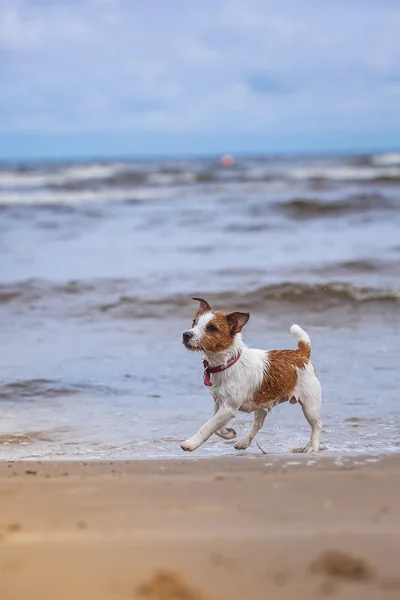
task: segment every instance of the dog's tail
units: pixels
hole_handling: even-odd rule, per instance
[[[305,358],[309,359],[311,354],[311,342],[309,337],[307,333],[297,324],[293,324],[290,329],[290,333],[297,339],[298,343],[298,350]]]

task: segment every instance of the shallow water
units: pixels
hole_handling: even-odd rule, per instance
[[[400,287],[400,155],[322,159],[241,159],[233,169],[223,169],[215,160],[59,165],[4,166],[0,171],[0,363],[1,458],[146,458],[182,456],[178,441],[188,438],[212,413],[212,399],[202,383],[201,358],[184,350],[179,338],[190,322],[195,307],[190,297],[202,295],[218,308],[251,310],[252,316],[244,334],[248,345],[264,348],[296,347],[288,328],[298,321],[311,336],[313,356],[324,392],[322,443],[327,452],[392,452],[400,448],[400,376],[399,361]],[[282,405],[272,412],[258,438],[267,453],[286,453],[306,442],[310,431],[298,406]],[[195,453],[199,456],[237,454],[230,443],[214,438]],[[250,425],[251,416],[241,415],[233,425],[241,433]],[[256,445],[246,453],[260,453]]]

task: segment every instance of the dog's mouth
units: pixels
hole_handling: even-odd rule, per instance
[[[182,340],[184,341],[182,342],[186,349],[187,349],[190,351],[202,351],[202,350],[201,346],[197,343],[193,341],[189,340],[190,341],[186,341]]]

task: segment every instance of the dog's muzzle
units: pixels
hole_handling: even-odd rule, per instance
[[[182,336],[183,342],[184,343],[186,344],[187,343],[193,338],[193,333],[189,331],[185,331]]]
[[[189,331],[185,331],[182,336],[182,341],[186,348],[191,349],[195,349],[195,345],[192,343],[194,336],[193,332]]]

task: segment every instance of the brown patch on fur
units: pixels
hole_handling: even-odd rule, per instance
[[[207,325],[205,332],[201,341],[202,348],[207,352],[219,352],[228,348],[232,345],[235,333],[225,314],[220,312],[216,312],[214,317]],[[218,331],[207,331],[210,326],[216,327]]]
[[[205,333],[202,338],[201,343],[202,349],[207,352],[219,352],[227,349],[232,345],[234,336],[241,331],[249,319],[250,313],[235,312],[227,314],[217,311],[213,311],[211,307],[206,300],[199,298],[192,298],[200,303],[193,321],[193,326],[197,324],[199,317],[205,313],[210,312],[214,312],[214,317],[207,325]],[[214,326],[217,330],[212,330]]]
[[[220,312],[214,311],[214,316],[207,326],[201,341],[201,346],[204,351],[213,353],[228,349],[232,345],[235,334],[239,333],[247,322],[250,316],[249,313],[236,312],[228,314]],[[194,300],[199,300],[200,304],[194,318],[193,325],[197,324],[199,317],[206,312],[213,312],[209,304],[204,300],[196,298]],[[214,326],[217,330],[212,330]]]
[[[311,355],[311,345],[303,341],[299,341],[298,344],[298,352],[299,352],[304,355],[307,359],[309,359]]]
[[[263,405],[273,401],[284,402],[289,399],[293,404],[294,391],[297,384],[298,376],[297,369],[303,369],[307,363],[310,356],[299,346],[297,350],[275,350],[267,352],[269,365],[266,371],[260,388],[255,394],[253,400],[257,405]],[[303,343],[304,346],[309,346]]]
[[[226,318],[229,324],[232,333],[239,333],[243,328],[248,321],[250,317],[250,313],[235,312],[228,314],[227,313]]]

